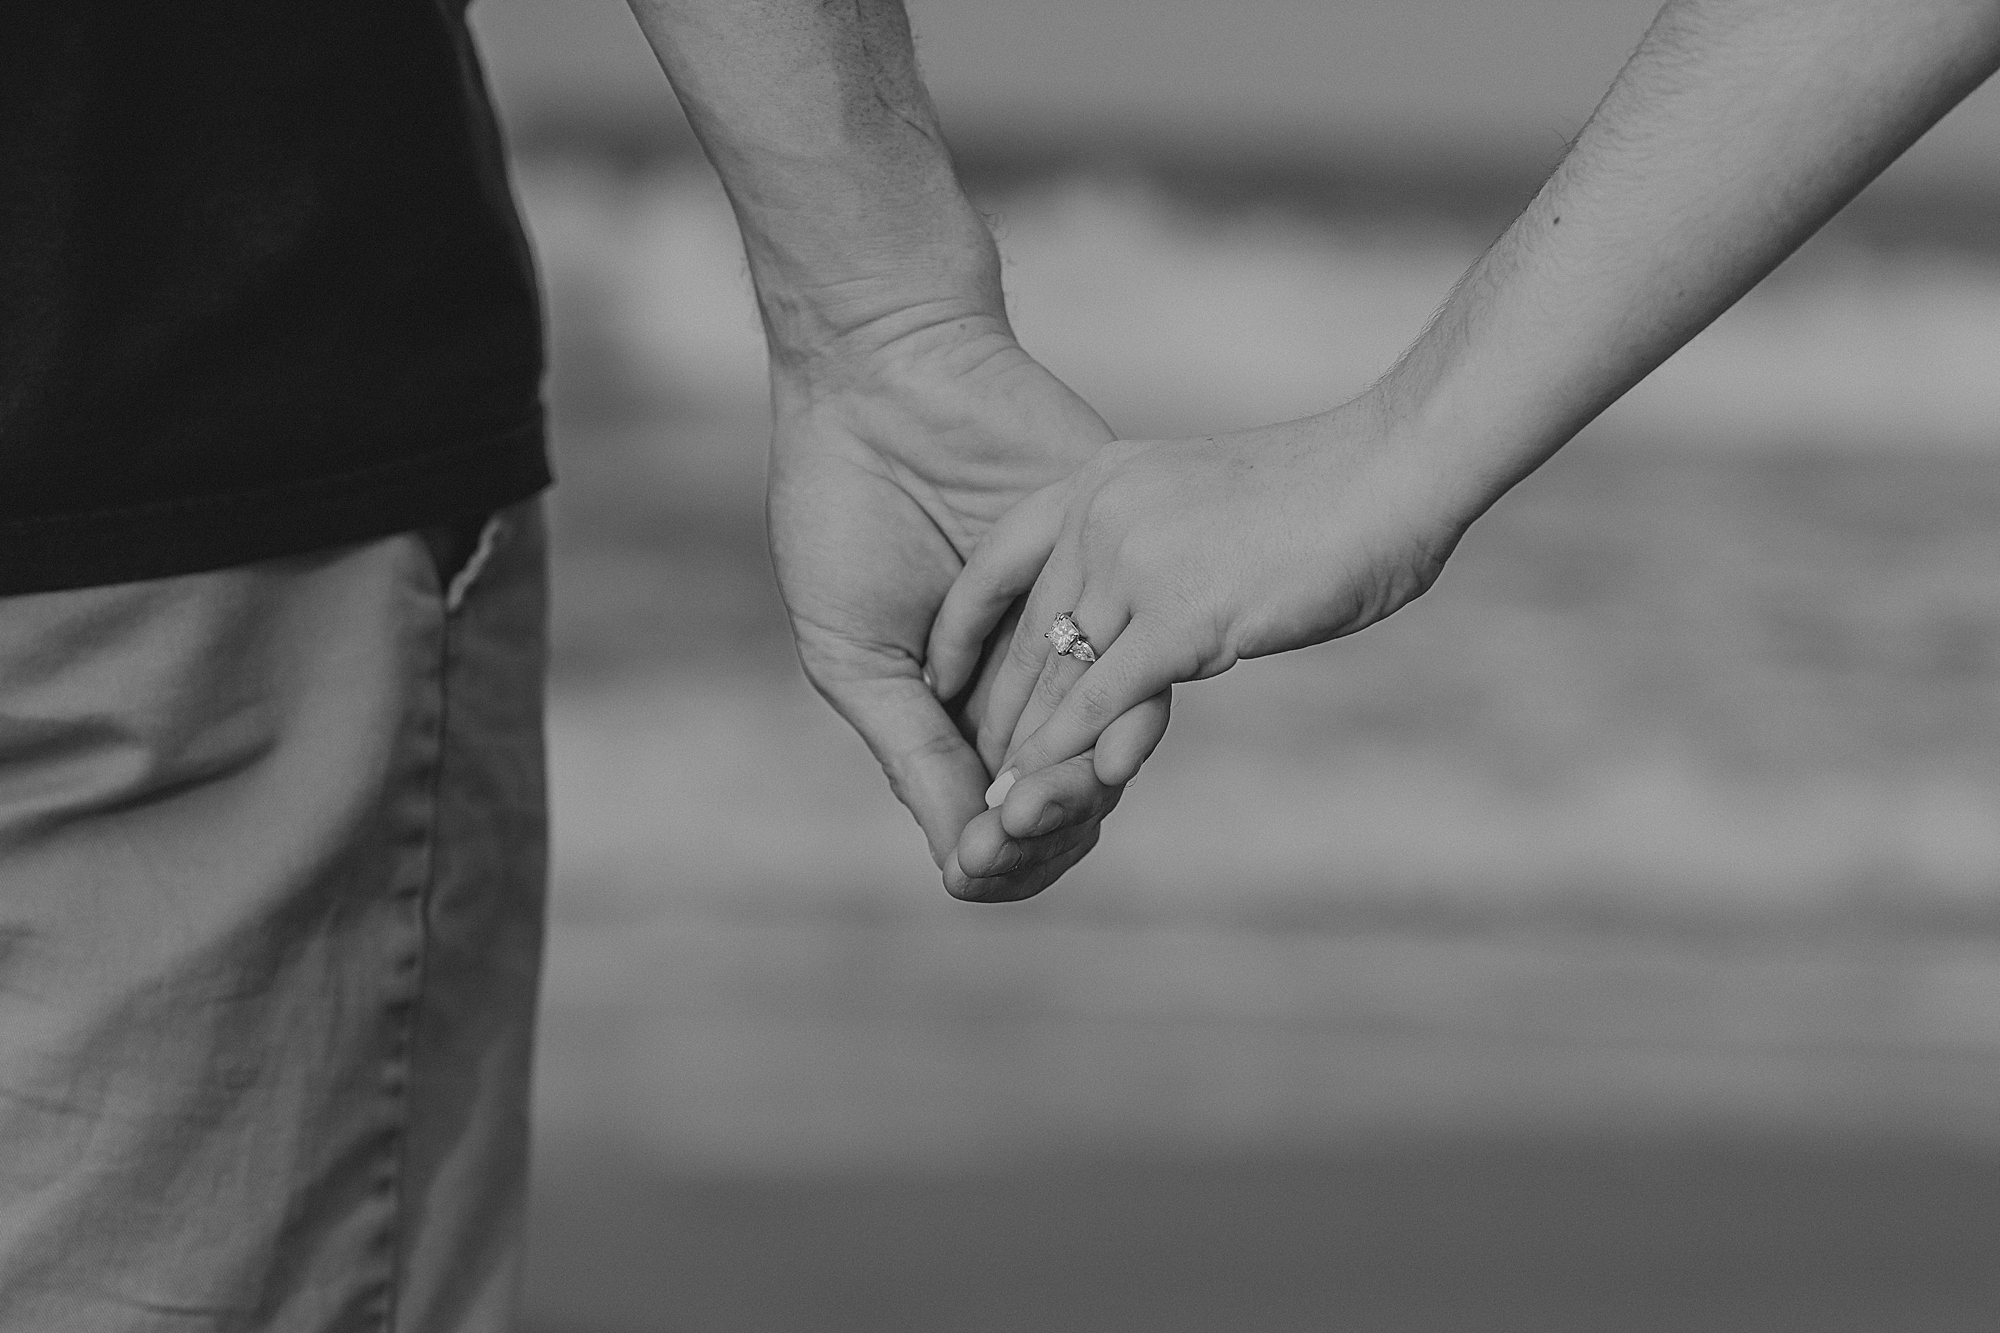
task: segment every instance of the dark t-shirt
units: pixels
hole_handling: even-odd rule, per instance
[[[546,484],[539,393],[542,359],[535,281],[460,0],[63,0],[7,5],[0,19],[0,593],[55,589],[189,572],[360,540],[468,516],[520,499]]]

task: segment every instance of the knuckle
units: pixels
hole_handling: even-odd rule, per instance
[[[1171,567],[1178,553],[1179,538],[1170,527],[1154,524],[1131,525],[1122,535],[1116,553],[1121,562],[1141,570],[1153,570]]]
[[[1082,515],[1085,535],[1093,542],[1117,539],[1130,525],[1130,517],[1134,508],[1133,486],[1125,476],[1112,476],[1093,491],[1085,505]]]
[[[1068,686],[1059,673],[1052,671],[1044,671],[1037,681],[1034,693],[1037,703],[1052,712],[1063,700],[1069,692]]]
[[[1104,688],[1087,683],[1072,692],[1072,705],[1078,722],[1089,731],[1098,732],[1115,719],[1114,704]]]
[[[1132,441],[1112,441],[1097,449],[1086,463],[1077,470],[1074,484],[1095,490],[1116,479],[1138,451],[1138,446]]]
[[[908,805],[913,804],[913,773],[930,761],[950,756],[964,743],[953,735],[937,735],[882,758],[880,764],[897,799]]]
[[[1001,572],[989,559],[983,559],[978,551],[958,575],[957,585],[968,609],[986,606],[1001,598],[1003,591]]]

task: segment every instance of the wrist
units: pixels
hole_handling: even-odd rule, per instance
[[[868,295],[877,303],[859,323],[835,325],[812,306],[788,312],[797,319],[790,336],[782,336],[766,322],[770,345],[770,374],[774,408],[782,416],[833,403],[889,402],[943,383],[961,382],[977,372],[1024,356],[999,303],[978,293],[936,291],[928,293],[884,288]]]
[[[1504,425],[1467,410],[1448,382],[1403,377],[1401,365],[1356,398],[1333,412],[1329,439],[1340,441],[1345,458],[1329,459],[1350,485],[1362,481],[1411,533],[1425,533],[1427,541],[1445,550],[1521,476],[1507,461],[1515,455]]]
[[[1463,336],[1433,337],[1441,330],[1436,326],[1365,394],[1384,430],[1397,441],[1396,447],[1429,476],[1437,504],[1470,523],[1568,441],[1588,418],[1569,410],[1559,391],[1559,376],[1523,373],[1531,367],[1469,354]]]
[[[990,231],[960,189],[947,160],[911,165],[893,181],[834,162],[821,162],[788,183],[782,197],[734,198],[774,370],[810,372],[822,363],[852,363],[901,344],[930,327],[971,319],[1006,326],[999,259]]]

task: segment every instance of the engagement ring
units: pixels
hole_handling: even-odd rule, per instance
[[[1096,660],[1097,654],[1080,630],[1070,613],[1061,613],[1056,616],[1052,627],[1044,636],[1053,643],[1056,655],[1069,655],[1085,663],[1091,663]]]

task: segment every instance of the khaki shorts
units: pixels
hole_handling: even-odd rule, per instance
[[[545,578],[540,509],[530,502],[461,533],[416,534],[202,575],[0,599],[0,1330],[503,1330],[511,1313],[525,1172],[529,1062],[546,874],[542,732]]]

